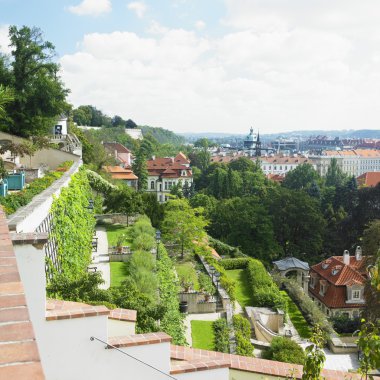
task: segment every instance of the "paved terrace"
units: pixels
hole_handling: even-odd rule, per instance
[[[11,239],[3,210],[0,207],[0,379],[26,379],[41,380],[45,378],[43,372],[41,364],[32,324],[30,320],[25,296],[18,269]],[[32,236],[24,236],[26,240],[33,239]]]

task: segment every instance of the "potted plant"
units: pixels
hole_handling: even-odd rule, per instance
[[[122,234],[118,236],[116,244],[116,248],[118,253],[122,253],[123,245],[123,244],[125,240],[125,236],[126,238],[125,234]]]
[[[209,276],[202,272],[201,272],[198,277],[199,285],[201,290],[204,292],[205,296],[205,301],[207,301],[211,298],[209,297],[215,293],[215,288]]]
[[[189,292],[192,287],[197,288],[198,283],[196,271],[191,263],[187,263],[177,266],[177,273],[180,285],[184,290],[185,292]]]

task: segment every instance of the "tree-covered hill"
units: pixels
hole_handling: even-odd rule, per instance
[[[184,143],[186,139],[182,136],[180,136],[169,130],[157,127],[143,126],[139,126],[142,130],[144,136],[148,134],[150,134],[161,144],[168,144],[179,145]]]

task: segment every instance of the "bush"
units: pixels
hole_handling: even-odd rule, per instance
[[[219,261],[220,265],[224,267],[223,268],[227,270],[238,269],[244,269],[247,267],[248,263],[251,260],[248,258],[233,258],[231,259],[224,259]]]
[[[216,289],[215,288],[212,282],[210,277],[206,274],[202,272],[198,274],[199,288],[199,289],[204,292],[211,295],[215,294]]]
[[[144,216],[140,216],[135,222],[131,228],[130,233],[130,234],[132,238],[136,238],[142,234],[146,234],[150,236],[154,239],[155,234],[155,230],[151,225],[151,223],[148,217]]]
[[[160,301],[164,309],[164,314],[160,321],[160,329],[172,337],[174,344],[181,345],[186,345],[185,332],[185,327],[183,321],[183,316],[179,310],[179,303],[178,294],[180,290],[176,280],[176,275],[172,261],[171,261],[163,244],[160,244],[159,248],[160,252],[159,258],[157,264],[159,287],[159,293]]]
[[[145,233],[141,233],[141,234],[133,238],[133,240],[131,246],[132,250],[149,251],[151,251],[155,246],[156,245],[154,237],[149,234]]]
[[[215,338],[214,337],[214,342],[215,350],[219,352],[228,353],[230,352],[229,343],[229,329],[226,320],[222,318],[221,318],[214,321],[213,326]]]
[[[303,290],[296,281],[283,277],[277,276],[279,277],[275,277],[276,281],[279,285],[284,285],[290,297],[296,304],[299,308],[307,322],[314,326],[319,325],[327,339],[334,331],[333,327],[324,314],[313,301]]]
[[[250,341],[251,335],[251,327],[249,321],[241,315],[233,315],[233,324],[235,332],[236,346],[236,353],[239,355],[253,357],[253,347]]]
[[[225,256],[229,256],[233,258],[245,257],[246,256],[239,248],[231,246],[225,243],[221,242],[221,241],[210,236],[209,237],[209,242],[210,246],[214,248],[218,253],[219,254]],[[237,269],[239,268],[234,268]]]
[[[288,338],[282,337],[275,337],[272,341],[269,349],[263,353],[263,358],[282,362],[298,364],[304,364],[305,354],[303,350],[297,343],[293,341]]]
[[[346,333],[352,333],[360,329],[361,324],[360,319],[360,317],[355,318],[351,318],[347,316],[343,315],[338,315],[340,316],[335,316],[330,319],[333,324],[335,331],[339,333],[339,334]]]
[[[194,291],[199,289],[198,277],[195,269],[192,263],[188,262],[178,265],[176,268],[177,273],[179,281],[183,289],[187,290],[193,287]]]
[[[271,277],[267,272],[264,266],[259,260],[251,259],[247,266],[248,279],[252,290],[252,295],[254,306],[263,307],[268,307],[277,308],[283,310],[286,314],[287,308],[287,304],[278,287],[274,282]]]

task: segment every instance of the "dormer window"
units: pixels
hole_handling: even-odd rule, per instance
[[[182,170],[181,175],[182,176],[186,176],[186,170]]]
[[[327,284],[326,280],[321,280],[320,283],[320,289],[319,294],[322,296],[324,296],[326,292],[327,288]]]
[[[352,299],[355,300],[360,300],[361,297],[360,290],[353,290],[352,293]]]
[[[331,259],[329,259],[325,260],[322,264],[322,269],[324,269],[324,270],[328,268],[331,262]]]
[[[342,266],[339,265],[335,266],[332,270],[332,275],[335,275],[339,273],[339,272],[342,268]]]

